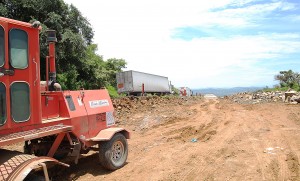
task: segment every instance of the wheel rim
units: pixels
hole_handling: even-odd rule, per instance
[[[114,164],[118,165],[123,163],[124,149],[125,151],[123,143],[120,141],[116,141],[112,146],[112,160],[114,163]]]

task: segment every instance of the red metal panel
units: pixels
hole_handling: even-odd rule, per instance
[[[110,98],[107,90],[103,89],[101,90],[91,90],[85,91],[85,96],[83,100],[84,104],[85,104],[88,115],[89,121],[89,138],[92,137],[96,136],[99,132],[101,130],[114,125],[114,121],[112,116],[114,109]],[[110,119],[106,118],[110,117]]]
[[[85,140],[95,136],[99,133],[100,130],[107,128],[108,124],[107,123],[107,117],[110,117],[110,122],[114,123],[112,119],[113,107],[112,103],[107,90],[84,90],[80,91],[65,91],[63,96],[71,96],[75,107],[75,111],[68,109],[70,116],[71,121],[74,128],[73,130],[74,134],[82,140]],[[113,124],[108,125],[113,127]]]
[[[89,133],[90,137],[88,138],[93,137],[98,134],[100,130],[105,129],[107,127],[106,122],[106,113],[97,113],[99,114],[95,114],[89,115]]]
[[[56,118],[60,116],[59,111],[59,100],[58,95],[53,95],[49,94],[51,95],[43,95],[41,96],[42,114],[42,119],[49,119]]]
[[[103,89],[101,90],[86,90],[85,92],[85,96],[83,100],[86,106],[87,111],[89,115],[94,114],[96,114],[106,112],[113,111],[113,106],[107,90]]]
[[[75,109],[72,111],[66,100],[64,99],[65,104],[66,104],[68,109],[67,110],[70,116],[72,127],[73,125],[73,132],[76,136],[82,140],[89,138],[89,124],[88,120],[87,113],[85,106],[81,100],[83,95],[82,91],[67,91],[63,92],[65,98],[66,96],[70,96],[72,99]]]
[[[60,92],[48,92],[44,94],[46,95],[57,96],[57,100],[59,101],[59,113],[60,117],[70,117],[70,109],[68,109],[67,103],[65,97],[64,92],[58,91]],[[70,91],[65,91],[68,92]]]

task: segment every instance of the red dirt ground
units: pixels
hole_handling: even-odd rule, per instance
[[[300,106],[281,103],[269,103],[250,105],[242,105],[222,99],[177,99],[163,100],[165,99],[135,101],[134,106],[126,104],[127,109],[119,103],[118,121],[120,126],[131,130],[132,137],[129,141],[129,155],[126,166],[114,172],[108,172],[98,165],[96,154],[81,159],[79,163],[64,174],[64,178],[72,180],[93,181],[104,179],[109,180],[234,180],[300,180]]]
[[[81,158],[78,165],[71,164],[71,168],[58,171],[58,175],[52,180],[74,180],[87,181],[110,180],[193,180],[283,180],[300,181],[300,106],[281,103],[237,104],[225,99],[210,99],[198,98],[180,99],[160,98],[150,99],[146,98],[142,100],[115,100],[117,114],[118,126],[126,128],[131,131],[132,138],[128,140],[129,152],[127,163],[123,168],[112,172],[107,171],[98,164],[97,152],[92,153]]]

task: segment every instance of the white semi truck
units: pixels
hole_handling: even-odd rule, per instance
[[[168,77],[161,76],[152,74],[130,70],[128,71],[120,72],[116,74],[118,93],[124,93],[128,95],[140,95],[149,93],[154,94],[162,95],[171,93],[171,87],[169,82]]]

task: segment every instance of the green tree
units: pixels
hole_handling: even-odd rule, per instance
[[[300,74],[296,72],[291,71],[293,70],[290,70],[286,71],[280,71],[279,74],[275,75],[275,80],[278,80],[280,84],[280,87],[286,87],[295,89],[299,89],[300,83]]]
[[[84,87],[90,89],[97,89],[105,86],[105,81],[106,77],[105,73],[106,71],[103,59],[103,57],[96,54],[97,49],[97,45],[95,44],[93,44],[87,47],[86,55],[84,59],[82,59],[82,68],[80,71],[80,73],[81,75],[89,78],[89,81],[84,82]]]
[[[125,67],[126,63],[124,59],[110,59],[104,62],[102,56],[96,54],[97,49],[97,45],[92,44],[94,33],[90,24],[86,18],[82,16],[81,12],[74,6],[65,4],[63,0],[0,0],[0,16],[2,16],[26,22],[32,22],[36,20],[41,21],[42,30],[40,34],[41,68],[41,78],[45,81],[45,60],[48,53],[48,46],[46,42],[46,30],[51,29],[56,30],[58,42],[56,44],[56,51],[57,79],[62,85],[63,89],[76,89],[81,88],[92,89],[111,85],[115,86],[115,73]]]
[[[120,59],[112,58],[110,59],[108,59],[105,63],[106,75],[106,82],[107,84],[115,87],[117,86],[116,77],[116,73],[121,72],[122,70],[122,68],[126,68],[126,64],[127,64],[125,60],[124,59]]]

